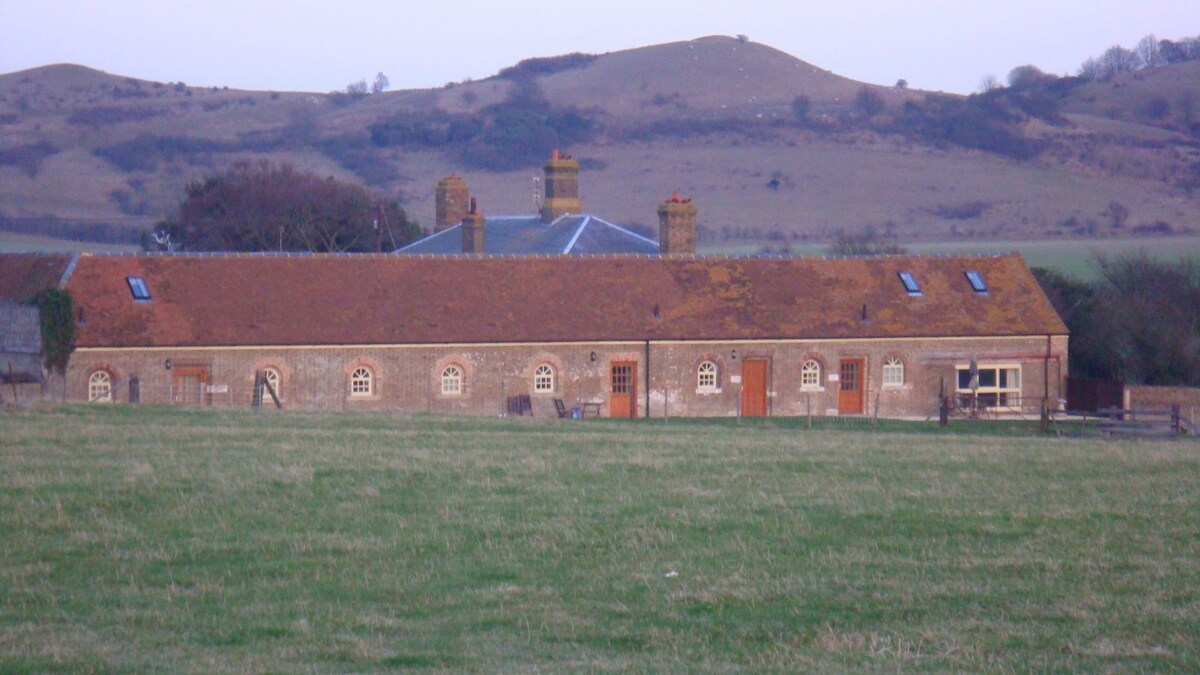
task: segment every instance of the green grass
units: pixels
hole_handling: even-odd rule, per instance
[[[141,251],[140,247],[133,245],[111,244],[74,240],[45,236],[39,236],[0,231],[0,253],[55,253],[85,251],[111,253],[133,253]]]
[[[0,412],[0,671],[360,672],[374,670],[535,671],[1183,670],[1200,670],[1200,443],[1136,443],[1038,437],[1027,424],[1009,424],[993,435],[900,422],[808,430],[795,420],[644,422],[470,419],[374,414],[260,414],[210,410],[71,406]]]
[[[904,243],[905,248],[910,254],[925,255],[972,254],[989,255],[1019,252],[1030,266],[1043,267],[1072,275],[1082,280],[1093,280],[1099,275],[1095,263],[1096,255],[1116,256],[1144,251],[1149,255],[1173,261],[1182,257],[1200,259],[1200,237],[1188,236],[1184,237],[1153,237],[1133,239],[1065,239],[1002,241],[964,241]],[[753,255],[759,248],[760,244],[702,247],[701,254]],[[828,244],[804,244],[791,247],[796,255],[827,255]]]

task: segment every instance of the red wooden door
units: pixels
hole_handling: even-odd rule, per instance
[[[610,416],[616,418],[633,418],[636,413],[636,362],[613,362],[611,371]]]
[[[173,393],[172,402],[188,405],[202,405],[208,403],[208,398],[206,394],[206,389],[208,382],[208,374],[206,368],[190,367],[176,367],[173,376]]]
[[[844,359],[840,361],[838,409],[839,414],[862,414],[864,410],[863,376],[865,360],[861,359]]]
[[[767,359],[746,359],[742,363],[741,415],[745,417],[767,416]]]

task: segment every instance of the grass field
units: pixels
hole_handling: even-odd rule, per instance
[[[112,253],[135,253],[141,251],[140,247],[132,245],[110,244],[63,239],[45,236],[38,236],[0,231],[0,253],[9,253],[50,252],[54,253],[84,251]]]
[[[269,414],[124,406],[41,408],[0,413],[0,671],[355,672],[401,668],[453,671],[536,671],[1182,670],[1200,670],[1200,443],[1109,442],[1037,436],[1025,425],[1000,426],[983,433],[902,423],[808,429],[789,421],[574,422],[416,417],[375,414]]]

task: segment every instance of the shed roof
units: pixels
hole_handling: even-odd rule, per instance
[[[1020,256],[893,257],[836,259],[684,258],[642,256],[536,257],[353,255],[84,255],[66,284],[85,318],[76,336],[79,347],[583,342],[609,340],[694,340],[1008,336],[1068,333]],[[143,277],[151,300],[134,300],[127,277]],[[921,285],[922,295],[910,296],[897,276],[909,271]],[[974,292],[964,272],[979,271],[989,287],[986,294]]]
[[[633,254],[657,254],[659,250],[658,242],[591,214],[567,214],[546,225],[538,215],[518,216],[492,216],[486,218],[484,227],[486,252],[490,254],[511,255],[554,255]],[[399,254],[462,255],[461,224],[457,224],[396,250]]]
[[[73,256],[64,254],[15,253],[0,255],[0,299],[24,303],[31,302],[40,290],[58,286],[71,262]]]

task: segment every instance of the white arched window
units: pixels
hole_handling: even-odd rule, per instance
[[[533,389],[535,393],[545,393],[554,391],[554,379],[555,375],[553,367],[548,364],[541,364],[536,369],[534,375]]]
[[[904,365],[902,360],[897,356],[889,356],[883,360],[882,377],[882,383],[886,386],[901,386],[904,382]]]
[[[717,374],[718,370],[716,364],[711,361],[704,361],[699,366],[697,370],[697,386],[698,390],[713,391],[717,389]]]
[[[371,396],[373,393],[373,374],[370,369],[363,367],[358,367],[352,373],[350,379],[350,397],[360,397]]]
[[[821,381],[821,364],[815,360],[811,359],[804,362],[801,371],[801,386],[804,388],[816,388],[820,387]]]
[[[461,394],[463,386],[463,373],[462,368],[456,365],[450,365],[443,370],[441,376],[441,391],[443,395],[452,396]]]
[[[89,377],[88,386],[88,400],[91,402],[112,402],[112,388],[111,375],[106,371],[102,370],[98,370]]]
[[[265,383],[269,385],[275,394],[276,398],[282,399],[281,382],[281,374],[277,369],[269,367],[262,370]]]

